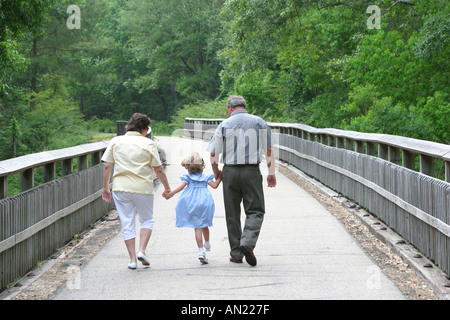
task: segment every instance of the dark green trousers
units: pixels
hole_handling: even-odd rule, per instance
[[[252,250],[255,248],[264,218],[265,210],[262,176],[258,165],[245,165],[229,166],[225,165],[222,170],[222,174],[224,201],[229,243],[231,248],[230,255],[236,259],[242,259],[243,255],[239,248],[242,245],[246,245]],[[246,216],[244,228],[241,227],[241,203],[242,201]]]

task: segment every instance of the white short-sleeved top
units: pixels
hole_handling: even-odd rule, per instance
[[[125,135],[114,137],[110,142],[101,160],[110,163],[114,163],[113,186],[112,191],[117,192],[125,192],[145,194],[154,194],[153,173],[153,167],[161,165],[158,151],[154,141],[141,135],[138,131],[128,131]]]

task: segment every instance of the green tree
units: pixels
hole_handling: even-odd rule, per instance
[[[137,0],[129,0],[125,9],[120,12],[120,24],[128,36],[128,43],[131,47],[136,59],[145,63],[146,70],[137,74],[132,85],[141,92],[149,90],[158,93],[160,98],[160,104],[165,109],[166,120],[175,107],[197,99],[215,98],[220,84],[218,76],[219,68],[215,53],[218,44],[216,40],[219,24],[216,15],[220,9],[222,1],[198,0],[179,1],[173,0],[155,0],[144,2]]]
[[[432,0],[427,2],[378,0],[349,1],[243,0],[230,0],[225,3],[222,10],[225,45],[218,55],[223,66],[221,74],[222,90],[228,93],[235,92],[249,96],[250,104],[257,113],[264,114],[264,110],[277,110],[266,115],[272,119],[301,122],[318,127],[357,128],[368,131],[407,135],[440,141],[447,141],[444,136],[445,124],[437,121],[438,117],[446,114],[448,106],[448,96],[441,93],[447,92],[450,81],[448,63],[449,49],[448,45],[450,18],[448,1]],[[370,13],[365,13],[369,5],[377,5],[381,10],[381,29],[368,29],[367,24]],[[422,128],[425,122],[429,128]]]
[[[21,70],[26,66],[26,61],[23,55],[19,53],[19,46],[17,42],[21,37],[24,32],[31,32],[35,34],[39,32],[44,21],[48,9],[55,0],[36,0],[32,1],[16,0],[0,0],[0,98],[7,94],[11,88],[11,80],[10,73]]]
[[[362,132],[383,133],[387,133],[395,135],[405,136],[414,138],[427,139],[431,140],[433,137],[430,127],[426,125],[426,121],[424,119],[416,109],[412,107],[408,108],[400,103],[395,104],[391,97],[384,97],[378,100],[374,100],[373,104],[369,109],[367,113],[351,119],[350,123],[344,128]]]
[[[23,115],[23,121],[27,126],[27,134],[23,136],[23,141],[28,147],[30,152],[38,152],[44,150],[58,149],[72,146],[88,142],[89,136],[85,133],[82,118],[83,116],[79,110],[78,106],[71,100],[63,78],[49,75],[45,77],[47,84],[46,89],[34,94],[34,98],[35,104],[33,109]]]
[[[431,131],[429,139],[432,140],[450,144],[450,99],[449,94],[440,91],[436,91],[433,96],[428,97],[424,106],[419,109],[424,123],[427,128],[430,128]]]

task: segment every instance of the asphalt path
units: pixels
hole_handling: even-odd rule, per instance
[[[300,299],[315,300],[393,300],[405,299],[403,295],[395,285],[368,256],[335,218],[315,199],[287,177],[277,172],[277,188],[268,188],[264,179],[266,207],[265,219],[257,245],[254,252],[258,260],[257,267],[252,267],[245,262],[239,264],[229,263],[229,251],[221,186],[216,190],[210,189],[216,204],[216,211],[211,229],[211,251],[207,252],[208,264],[199,263],[193,229],[175,228],[175,207],[179,194],[167,201],[161,196],[162,188],[157,189],[154,207],[155,222],[152,236],[146,253],[152,263],[148,268],[139,263],[136,270],[127,269],[129,258],[120,232],[110,240],[86,263],[79,268],[73,277],[58,289],[51,299],[58,300],[119,300],[138,300],[142,299],[159,300],[296,300]],[[212,173],[205,142],[176,137],[158,137],[159,144],[166,152],[168,163],[166,171],[171,187],[176,187],[180,182],[179,176],[187,171],[180,165],[181,159],[195,151],[203,155],[207,165],[204,173]],[[267,176],[265,165],[260,165],[263,176]]]

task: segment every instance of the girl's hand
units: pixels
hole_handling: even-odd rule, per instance
[[[170,189],[165,190],[162,194],[162,195],[166,200],[170,199],[173,195]]]

